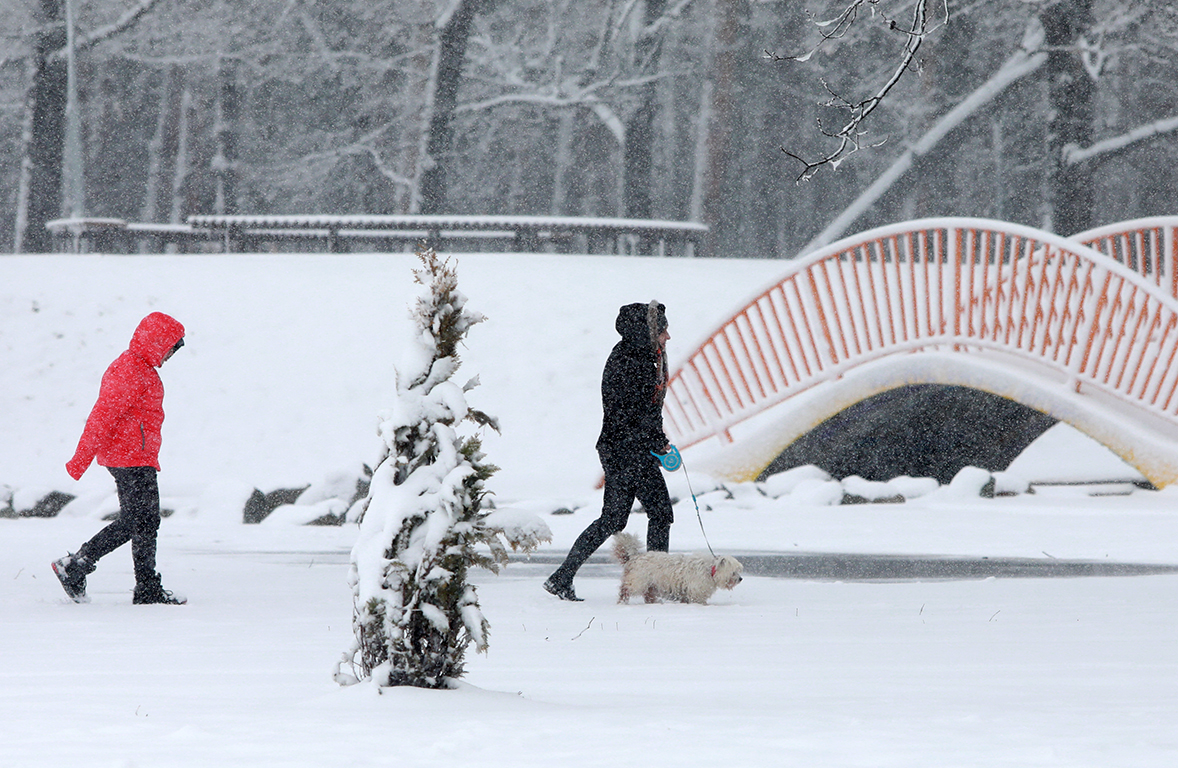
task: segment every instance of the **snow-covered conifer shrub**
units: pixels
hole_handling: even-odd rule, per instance
[[[484,512],[485,483],[498,468],[485,461],[478,436],[462,434],[463,425],[499,427],[494,418],[468,406],[465,394],[479,384],[476,376],[461,387],[450,380],[461,365],[456,351],[472,327],[486,318],[466,308],[466,298],[458,291],[456,271],[431,249],[419,247],[417,254],[423,266],[414,272],[416,281],[424,287],[411,312],[416,332],[398,369],[394,407],[382,413],[378,430],[385,444],[366,496],[348,516],[359,521],[360,532],[351,557],[350,582],[353,588],[355,641],[335,668],[335,681],[345,685],[369,678],[378,685],[443,688],[463,674],[465,652],[472,641],[479,652],[487,649],[489,624],[481,610],[475,588],[467,579],[469,568],[479,566],[495,571],[508,560],[507,545],[528,551],[552,535],[540,519]]]

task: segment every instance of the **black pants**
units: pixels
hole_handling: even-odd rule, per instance
[[[602,463],[605,475],[603,510],[601,516],[587,527],[575,541],[564,562],[552,575],[553,582],[564,585],[570,584],[579,568],[610,536],[625,529],[635,498],[641,503],[647,514],[648,522],[646,547],[651,551],[667,551],[669,547],[669,532],[673,519],[673,512],[668,492],[659,461],[654,456],[638,457],[626,462],[617,462],[602,456]]]
[[[154,467],[107,468],[114,477],[120,506],[119,516],[82,546],[77,554],[94,563],[130,540],[132,547],[132,560],[137,584],[148,584],[157,577],[156,570],[157,535],[160,524],[160,506],[156,471]]]

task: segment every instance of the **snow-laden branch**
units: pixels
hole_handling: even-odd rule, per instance
[[[1157,136],[1178,131],[1178,117],[1169,117],[1141,126],[1124,134],[1097,142],[1086,148],[1081,148],[1071,144],[1063,149],[1063,159],[1065,164],[1070,166],[1103,155],[1119,151],[1139,142],[1153,138]]]
[[[456,113],[468,113],[489,110],[506,105],[534,105],[551,108],[561,109],[577,106],[585,107],[601,120],[620,145],[625,145],[625,125],[621,118],[610,105],[597,96],[596,92],[611,87],[620,87],[648,82],[651,78],[637,78],[631,83],[620,83],[616,81],[601,81],[579,89],[572,93],[565,94],[552,87],[514,93],[503,94],[456,106]]]
[[[141,0],[137,5],[129,9],[115,21],[81,36],[76,41],[77,50],[85,50],[120,34],[130,28],[162,1],[160,0]],[[64,57],[66,52],[64,48],[55,52],[54,57]]]
[[[297,18],[303,29],[311,40],[317,52],[321,54],[334,54],[335,52],[327,40],[318,22],[312,18],[305,7],[300,4],[296,11]]]
[[[464,3],[471,0],[449,0],[438,15],[434,22],[434,28],[439,31],[445,28]]]
[[[162,0],[141,0],[138,4],[128,10],[113,22],[90,32],[79,36],[75,42],[75,50],[85,50],[120,34],[130,28],[141,18],[152,10]],[[11,54],[0,60],[0,67],[19,62],[30,56],[30,51],[26,50],[16,55]],[[50,61],[60,61],[66,57],[67,51],[64,46],[51,54]],[[64,21],[55,21],[41,29],[51,29],[56,26],[64,25]]]
[[[904,153],[820,233],[804,246],[800,254],[806,254],[839,238],[851,224],[861,216],[898,180],[910,169],[916,159],[929,153],[946,135],[1015,82],[1035,71],[1047,61],[1047,53],[1032,49],[1022,48],[1011,56],[989,80],[960,102]]]
[[[689,9],[694,0],[680,0],[661,15],[644,29],[642,35],[645,38],[653,37],[662,34],[665,28],[672,23],[679,20],[682,15]]]
[[[486,96],[458,105],[455,113],[469,114],[510,105],[530,105],[553,110],[581,107],[592,112],[610,132],[621,147],[625,144],[625,125],[617,110],[625,91],[640,89],[673,74],[657,68],[659,46],[671,26],[688,12],[697,0],[670,0],[656,18],[646,21],[641,18],[644,9],[638,0],[609,0],[583,12],[594,30],[592,47],[587,54],[574,58],[568,51],[569,22],[565,10],[576,0],[565,0],[549,4],[547,35],[541,37],[539,51],[522,48],[518,40],[499,43],[486,34],[472,38],[480,53],[472,58],[489,72],[490,76],[467,75],[472,80],[480,80],[488,86],[483,92]]]
[[[625,126],[620,117],[611,106],[592,96],[562,96],[550,93],[520,93],[518,94],[506,94],[462,105],[456,108],[456,112],[473,112],[513,104],[530,104],[556,108],[565,108],[573,106],[582,106],[593,112],[603,123],[620,145],[624,145],[625,135]]]
[[[625,146],[625,135],[626,131],[624,123],[615,111],[607,104],[599,102],[590,105],[590,106],[595,115],[599,118],[611,133],[620,146]]]
[[[358,145],[359,149],[366,150],[368,155],[373,161],[374,165],[379,173],[391,183],[397,186],[412,190],[414,189],[414,180],[398,172],[385,163],[383,158],[378,149],[373,145],[370,144],[366,145]]]

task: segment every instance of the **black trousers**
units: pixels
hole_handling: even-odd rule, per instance
[[[552,575],[552,580],[558,584],[569,585],[584,562],[612,535],[625,529],[635,498],[641,503],[647,514],[648,522],[646,547],[651,551],[667,551],[669,547],[669,532],[673,519],[673,510],[659,461],[654,456],[636,457],[629,461],[619,462],[601,456],[605,477],[603,508],[601,516],[588,526],[575,541],[562,565]]]
[[[119,516],[83,545],[77,554],[94,563],[127,542],[131,541],[133,566],[137,584],[146,584],[157,578],[156,569],[157,536],[161,518],[157,474],[155,467],[108,467],[115,480],[120,507]]]

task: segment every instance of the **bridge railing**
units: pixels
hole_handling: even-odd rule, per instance
[[[1074,240],[1114,258],[1178,298],[1178,217],[1154,217],[1129,221],[1090,230],[1068,237]]]
[[[732,426],[796,394],[870,360],[894,354],[933,349],[967,353],[996,349],[1055,368],[1070,387],[1094,386],[1172,420],[1178,407],[1178,301],[1127,267],[1074,242],[1030,228],[981,220],[943,218],[886,227],[840,241],[796,262],[782,279],[759,294],[688,356],[669,381],[664,413],[668,432],[683,447],[717,435],[728,438]]]

